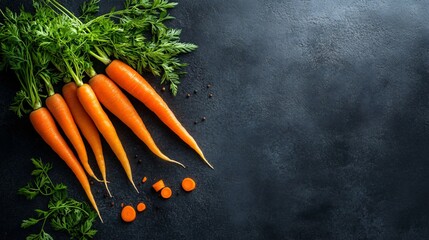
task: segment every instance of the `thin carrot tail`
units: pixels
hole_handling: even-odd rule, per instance
[[[166,159],[162,159],[165,161],[177,164],[184,168],[185,168],[187,167],[183,164],[175,160],[173,160],[168,158]]]
[[[113,197],[110,191],[106,180],[104,180],[104,184],[106,189],[108,193],[111,198]]]
[[[184,168],[186,168],[185,165],[175,160],[171,159],[162,153],[158,150],[158,152],[156,152],[156,155],[163,160],[169,162],[177,164]]]
[[[203,161],[211,168],[214,169],[214,168],[203,155],[202,157]]]
[[[90,177],[94,178],[97,182],[103,182],[103,180],[101,180],[96,176],[92,170],[92,169],[89,165],[89,163],[82,163],[83,166],[86,171]]]
[[[214,168],[208,161],[205,157],[203,153],[199,147],[197,145],[195,150],[206,164],[211,168],[214,169]]]
[[[97,214],[101,222],[101,223],[105,223],[104,222],[98,209],[96,209]]]
[[[128,179],[130,180],[133,186],[137,192],[138,194],[139,192],[139,191],[136,186],[132,178]]]

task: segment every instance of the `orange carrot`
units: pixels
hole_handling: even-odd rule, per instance
[[[194,180],[193,179],[188,177],[189,178],[184,178],[181,185],[182,185],[182,187],[185,191],[189,192],[195,189],[196,188],[196,184]]]
[[[103,152],[102,145],[99,133],[94,123],[90,117],[86,112],[79,100],[77,96],[77,86],[73,81],[64,85],[62,89],[63,96],[66,102],[69,107],[75,121],[80,130],[92,149],[99,168],[103,179],[104,183],[109,195],[112,196],[107,184],[106,175],[106,170],[104,157]],[[89,175],[97,179],[92,172],[89,166],[88,167],[91,172],[87,171]]]
[[[165,187],[165,185],[162,179],[158,181],[152,185],[153,189],[157,192],[158,192]]]
[[[99,211],[94,198],[91,191],[90,184],[84,170],[75,156],[60,133],[50,112],[46,108],[42,107],[30,113],[30,120],[33,126],[37,132],[42,138],[60,157],[68,166],[73,172],[82,186],[89,200],[96,211],[101,221],[103,222]]]
[[[204,161],[212,168],[212,166],[206,159],[203,153],[192,136],[190,135],[178,120],[162,98],[157,93],[147,81],[136,71],[130,66],[119,60],[114,60],[107,66],[106,71],[107,75],[121,87],[144,104],[159,117],[162,122],[163,122],[188,145],[197,152]]]
[[[139,192],[133,181],[131,167],[128,158],[120,140],[114,127],[107,115],[104,111],[91,87],[87,84],[83,84],[82,86],[78,87],[77,91],[77,95],[81,103],[85,110],[94,122],[97,128],[101,133],[119,160],[126,173],[129,180],[137,192]]]
[[[168,199],[172,196],[172,192],[171,188],[167,187],[164,187],[161,191],[161,195],[164,199]]]
[[[148,147],[155,155],[166,161],[178,164],[184,167],[181,163],[171,159],[164,155],[159,149],[151,136],[142,120],[130,101],[116,84],[104,74],[97,74],[89,80],[89,84],[95,93],[99,101],[111,112],[130,128]]]
[[[121,217],[124,222],[131,222],[135,220],[136,218],[136,212],[134,208],[132,206],[128,205],[124,207],[123,207],[121,211]]]
[[[141,202],[137,204],[137,210],[138,212],[142,212],[146,209],[146,205],[142,202]]]
[[[68,106],[63,97],[60,94],[56,93],[46,98],[46,105],[49,110],[64,132],[76,150],[80,160],[84,168],[88,173],[91,176],[98,180],[95,176],[91,168],[88,163],[88,159],[86,149],[83,141],[75,122]]]
[[[147,177],[146,176],[142,178],[142,183],[145,183],[147,181]]]

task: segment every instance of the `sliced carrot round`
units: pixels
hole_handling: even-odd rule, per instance
[[[172,192],[171,188],[167,187],[164,187],[161,191],[161,196],[165,199],[167,199],[171,197],[172,196]]]
[[[165,188],[165,184],[164,184],[163,180],[159,180],[159,181],[153,184],[152,186],[155,191],[158,192],[162,189]]]
[[[185,191],[189,192],[195,189],[196,188],[196,184],[194,180],[193,179],[188,177],[189,178],[184,178],[182,182],[182,187]]]
[[[122,209],[121,213],[121,217],[124,222],[131,222],[135,220],[136,216],[136,212],[134,208],[132,206],[128,205],[123,208]]]
[[[137,204],[137,210],[138,212],[142,212],[146,209],[146,205],[142,202],[141,202]]]

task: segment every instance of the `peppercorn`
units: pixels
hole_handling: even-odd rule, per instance
[[[186,98],[189,98],[191,96],[190,93],[187,93]]]
[[[208,98],[212,98],[213,96],[213,94],[211,92],[208,96],[210,97]]]
[[[205,115],[203,118],[202,116],[202,121],[205,121],[206,119]]]

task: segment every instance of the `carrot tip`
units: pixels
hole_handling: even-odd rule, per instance
[[[203,161],[211,168],[214,169],[214,168],[203,155],[202,157]]]
[[[104,222],[98,209],[96,209],[96,211],[101,222],[101,223],[105,223]]]
[[[104,182],[105,186],[108,193],[111,199],[113,197],[111,193],[109,188],[108,187],[107,183],[109,182],[105,181]]]
[[[132,180],[131,182],[134,188],[137,192],[138,194],[139,192],[136,186]]]
[[[93,175],[90,176],[93,178],[98,182],[103,182],[105,181],[101,180],[93,174]]]
[[[163,159],[166,161],[177,164],[183,167],[184,168],[186,168],[185,165],[175,160],[169,159],[170,158],[166,159]]]

